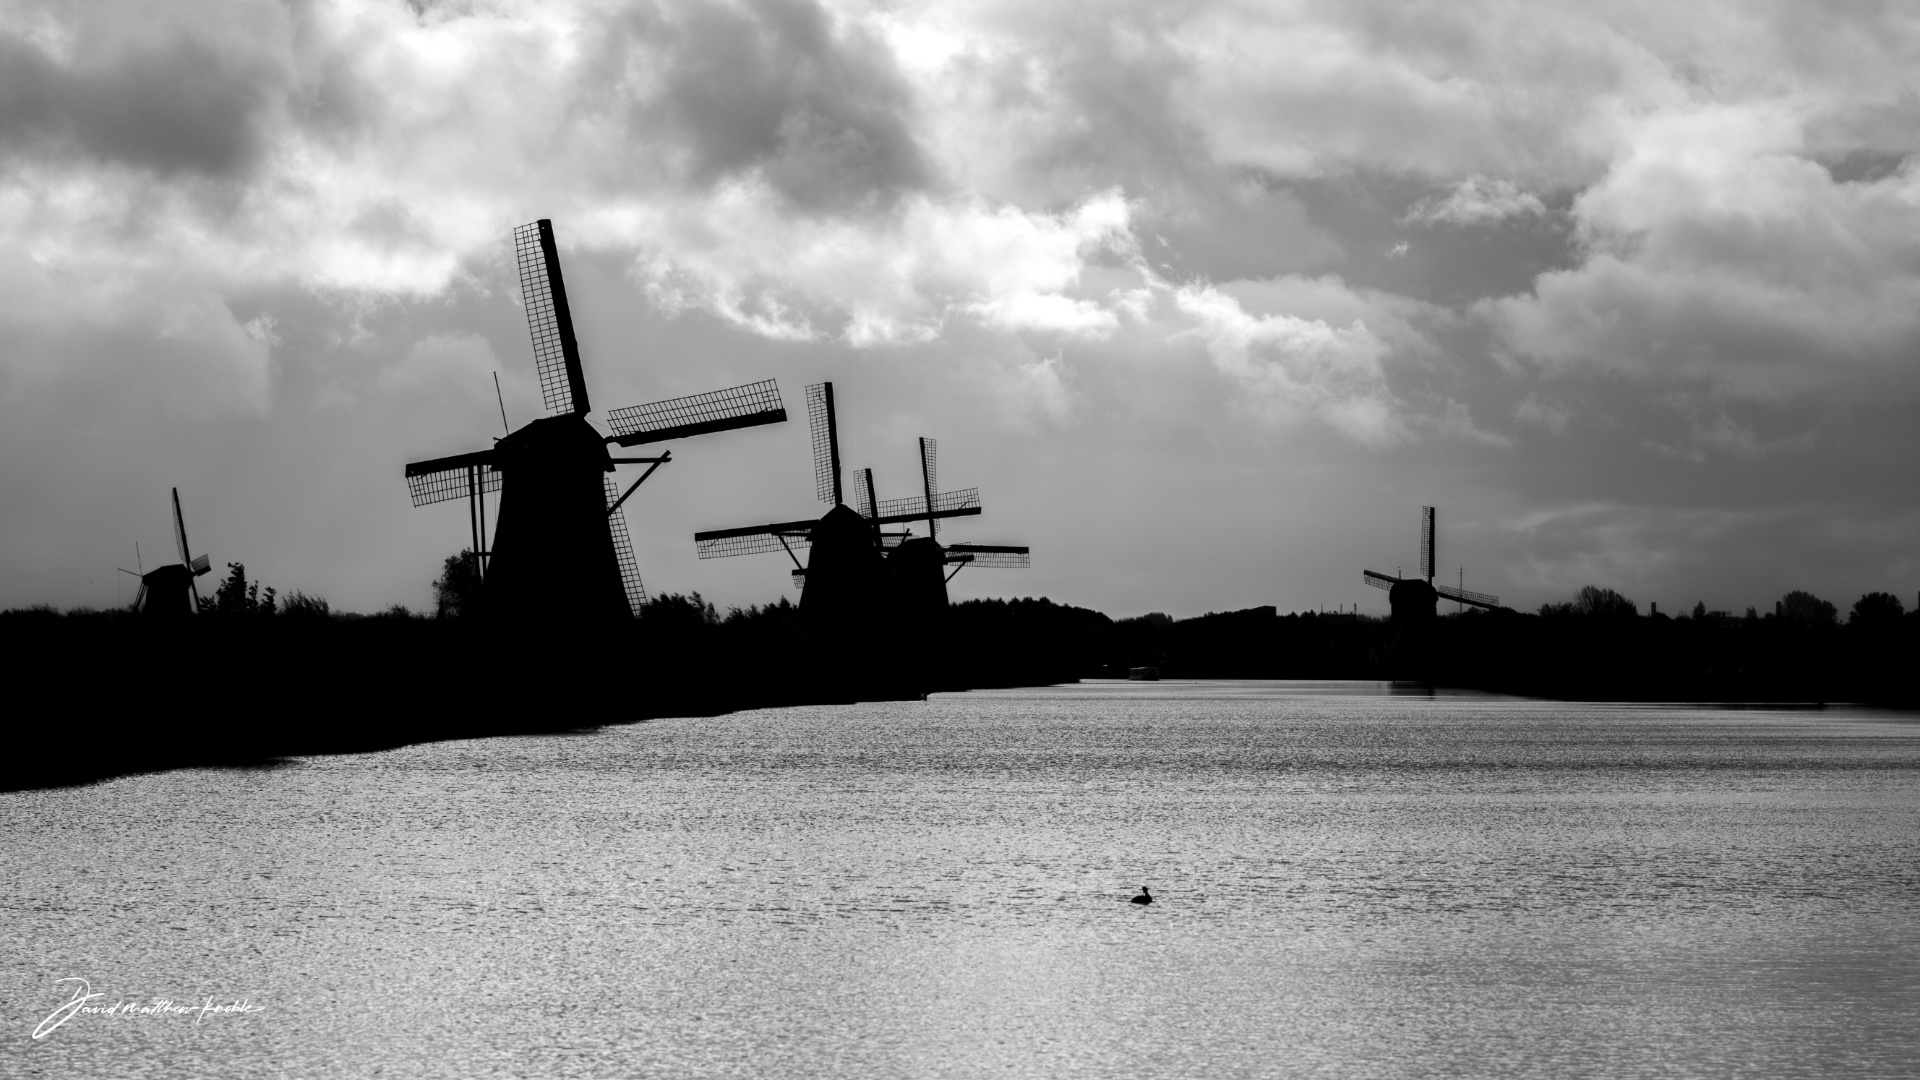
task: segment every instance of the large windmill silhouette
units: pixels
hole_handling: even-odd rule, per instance
[[[1365,584],[1388,591],[1393,621],[1398,622],[1436,617],[1438,599],[1443,597],[1473,607],[1491,610],[1503,610],[1496,596],[1433,583],[1437,562],[1436,510],[1431,506],[1423,506],[1421,518],[1419,577],[1405,578],[1385,574],[1369,569],[1363,571]]]
[[[806,387],[817,497],[832,508],[820,518],[698,532],[694,538],[700,559],[785,551],[794,562],[796,580],[804,582],[800,607],[804,615],[817,619],[878,618],[890,594],[885,552],[905,539],[904,533],[888,533],[886,526],[925,520],[930,526],[941,519],[977,515],[981,512],[977,488],[935,493],[929,476],[922,495],[909,499],[876,501],[868,469],[856,477],[857,500],[864,505],[858,510],[846,504],[833,387],[830,382]],[[808,561],[803,565],[797,552],[810,548]]]
[[[544,406],[549,414],[497,440],[492,449],[408,464],[405,471],[414,506],[467,497],[474,550],[483,567],[482,608],[490,617],[584,620],[630,617],[646,599],[620,506],[671,454],[654,457],[612,457],[608,445],[628,447],[783,421],[787,417],[773,380],[616,410],[605,416],[612,435],[603,435],[585,420],[590,404],[551,222],[545,218],[514,230],[516,257]],[[489,491],[501,495],[492,551],[486,549],[484,499]],[[612,474],[618,464],[646,464],[650,467],[622,494]]]
[[[191,557],[177,487],[171,493],[174,534],[180,562],[159,567],[155,571],[138,573],[140,586],[132,608],[143,616],[165,618],[181,617],[194,614],[200,609],[196,579],[210,571],[210,561],[207,556]]]

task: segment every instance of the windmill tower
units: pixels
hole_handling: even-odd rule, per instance
[[[158,567],[155,571],[139,573],[140,586],[133,604],[134,611],[143,616],[159,618],[179,618],[197,613],[200,607],[196,579],[210,571],[210,561],[207,556],[191,557],[177,488],[173,488],[171,497],[174,531],[180,563]]]
[[[1436,512],[1433,506],[1424,506],[1421,515],[1419,577],[1406,578],[1388,575],[1369,569],[1363,571],[1365,584],[1388,591],[1393,621],[1397,623],[1431,619],[1436,616],[1438,599],[1444,597],[1461,604],[1489,610],[1503,610],[1496,596],[1433,582],[1438,564],[1437,551]]]
[[[495,441],[493,449],[408,464],[405,473],[414,506],[468,498],[474,551],[482,563],[482,607],[493,618],[596,621],[630,617],[646,599],[620,506],[671,454],[654,457],[612,457],[607,446],[630,447],[786,420],[774,380],[611,411],[605,421],[614,434],[603,435],[586,421],[590,403],[551,222],[545,218],[514,230],[516,258],[544,406],[548,414]],[[489,492],[499,493],[498,519],[491,552],[486,548],[484,499]],[[621,494],[614,478],[616,465],[643,464],[651,466]]]
[[[886,552],[905,541],[905,533],[889,533],[884,527],[926,519],[930,527],[940,519],[977,515],[981,512],[977,488],[935,494],[930,473],[923,474],[923,495],[912,499],[877,501],[868,469],[855,475],[856,510],[845,502],[833,385],[829,382],[806,387],[817,497],[832,508],[821,518],[698,532],[694,537],[700,559],[785,551],[794,563],[794,579],[803,585],[801,610],[811,618],[824,620],[877,619],[889,594]],[[803,566],[797,552],[810,548],[809,560]]]

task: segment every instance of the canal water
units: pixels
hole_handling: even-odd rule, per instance
[[[661,720],[570,735],[449,742],[245,770],[186,770],[0,797],[0,1074],[12,1076],[774,1077],[1670,1077],[1914,1076],[1920,1047],[1920,716],[1857,711],[1591,705],[1418,692],[1377,684],[1166,681],[936,695],[932,700]]]

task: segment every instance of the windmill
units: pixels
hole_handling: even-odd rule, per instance
[[[206,555],[191,558],[177,488],[173,488],[171,497],[175,540],[180,563],[158,567],[155,571],[139,573],[140,586],[133,605],[134,610],[141,615],[165,618],[181,617],[196,613],[200,607],[196,579],[210,571],[210,560]]]
[[[1367,569],[1363,575],[1366,584],[1388,591],[1393,622],[1435,618],[1438,598],[1444,597],[1461,604],[1489,610],[1503,610],[1496,596],[1432,582],[1437,564],[1436,515],[1434,507],[1426,506],[1422,508],[1421,523],[1419,577],[1402,578]]]
[[[793,560],[795,582],[803,585],[801,611],[811,617],[833,619],[876,615],[888,592],[885,552],[906,540],[905,533],[888,533],[884,527],[925,519],[931,528],[939,519],[978,515],[981,511],[977,489],[934,493],[931,474],[923,476],[923,495],[912,499],[876,501],[869,469],[856,474],[856,499],[863,509],[850,508],[845,501],[833,385],[829,382],[806,387],[817,497],[832,508],[818,520],[799,520],[700,532],[694,536],[700,559],[784,551]],[[807,564],[802,564],[797,551],[810,548]]]
[[[787,417],[773,380],[615,410],[605,416],[612,435],[603,435],[585,420],[590,405],[551,221],[543,219],[514,230],[516,258],[544,406],[548,414],[497,440],[492,449],[407,464],[405,473],[415,507],[467,497],[474,554],[481,564],[483,608],[493,616],[598,620],[631,616],[646,599],[620,507],[659,466],[672,460],[669,451],[654,457],[612,457],[607,446],[628,447],[783,421]],[[486,548],[485,496],[492,491],[501,497],[491,552]],[[614,477],[616,465],[645,464],[650,467],[622,493]]]
[[[921,496],[875,502],[870,468],[856,473],[856,494],[869,521],[902,516],[925,523],[926,535],[922,537],[881,535],[883,546],[888,547],[887,562],[897,614],[912,616],[938,613],[948,607],[946,584],[965,566],[1016,568],[1030,567],[1030,551],[1026,546],[958,544],[942,547],[938,541],[941,517],[932,511],[940,504],[937,494],[937,441],[923,436],[918,441],[922,491]]]

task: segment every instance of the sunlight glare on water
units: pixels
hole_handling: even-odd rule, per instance
[[[7,1075],[156,1077],[189,1075],[1051,1077],[1170,1076],[1908,1076],[1920,1053],[1920,720],[1900,714],[1587,705],[1394,691],[1379,683],[1101,683],[935,696],[932,701],[771,710],[637,724],[576,735],[449,742],[251,770],[188,770],[0,797],[0,930],[10,947],[1,991]],[[73,975],[113,1000],[248,998],[263,1012],[202,1019],[81,1015],[42,1040],[28,1034],[68,993],[56,980]],[[1126,903],[1146,883],[1156,904]]]

